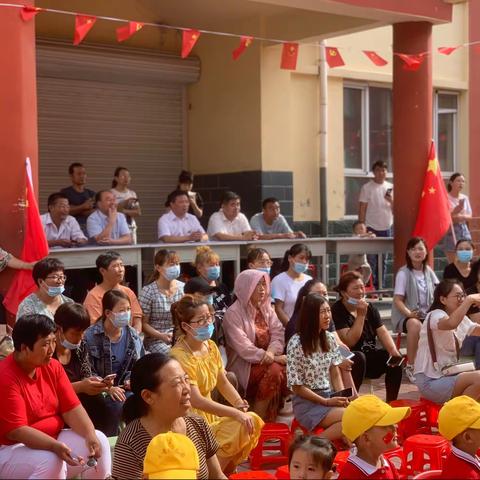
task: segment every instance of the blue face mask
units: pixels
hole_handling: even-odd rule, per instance
[[[359,300],[352,297],[350,297],[347,299],[347,303],[351,304],[352,305],[356,305],[354,306],[358,305],[359,301]]]
[[[220,276],[220,266],[212,266],[207,268],[207,279],[211,281],[213,280],[217,280]]]
[[[258,271],[259,271],[267,273],[269,275],[270,275],[271,269],[271,267],[259,267],[255,269]]]
[[[473,255],[473,251],[471,250],[460,250],[456,252],[456,255],[458,260],[463,263],[467,263],[472,260]]]
[[[166,268],[163,274],[168,281],[171,281],[177,279],[180,275],[180,266],[178,265],[174,265]]]
[[[210,339],[214,331],[214,325],[213,323],[209,323],[208,325],[200,327],[199,328],[195,330],[195,333],[194,338],[199,341],[205,341]]]
[[[81,344],[81,342],[80,342],[77,344],[72,343],[70,342],[65,338],[64,338],[61,343],[63,347],[69,350],[75,350],[79,348]]]
[[[301,274],[308,270],[309,264],[307,263],[295,262],[293,266],[293,270],[297,273]]]
[[[62,286],[58,286],[54,287],[50,286],[47,287],[47,294],[51,297],[55,297],[62,294],[64,292],[65,288],[63,285]]]
[[[131,315],[131,311],[127,311],[123,312],[120,312],[114,313],[114,316],[112,320],[113,325],[117,328],[122,328],[128,325],[130,321]]]

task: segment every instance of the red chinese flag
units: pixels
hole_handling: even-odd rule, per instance
[[[49,252],[48,244],[42,224],[36,199],[33,189],[30,162],[27,158],[26,165],[26,200],[24,238],[23,248],[20,257],[23,261],[30,262],[37,261],[47,256]],[[37,288],[33,280],[31,270],[19,270],[14,277],[12,282],[3,302],[4,306],[11,314],[16,315],[20,302]]]
[[[296,70],[297,61],[298,55],[298,51],[299,47],[298,43],[287,43],[289,42],[283,44],[280,69]]]
[[[249,36],[242,36],[240,40],[240,44],[239,45],[232,53],[233,60],[237,60],[242,53],[250,46],[253,40],[253,37]]]
[[[42,8],[31,6],[24,6],[20,11],[20,15],[21,19],[25,22],[32,20],[35,16],[43,10]]]
[[[388,62],[383,58],[373,51],[367,51],[363,50],[363,53],[377,66],[384,66],[388,64]]]
[[[459,46],[454,46],[456,47],[440,47],[437,49],[439,53],[446,55],[449,55],[459,48]]]
[[[397,53],[396,55],[404,62],[403,67],[406,70],[413,71],[417,71],[420,67],[425,57],[425,54],[405,54]]]
[[[117,28],[116,31],[117,40],[118,42],[122,42],[128,39],[141,29],[144,25],[143,23],[139,22],[130,21],[127,25]]]
[[[326,47],[326,61],[330,68],[340,67],[345,65],[345,63],[340,53],[336,47]]]
[[[95,16],[76,15],[75,20],[75,28],[73,44],[78,46],[83,40],[86,36],[95,23],[97,19]]]
[[[201,33],[198,30],[190,29],[188,30],[183,30],[182,35],[182,45],[181,58],[187,58],[197,41]]]
[[[412,235],[423,237],[427,244],[429,250],[433,249],[438,242],[442,239],[450,227],[451,223],[451,216],[447,193],[435,151],[433,140],[428,157],[428,164],[425,176],[415,228]]]

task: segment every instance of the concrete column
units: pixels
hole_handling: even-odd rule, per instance
[[[428,52],[418,71],[408,71],[403,68],[403,61],[394,55],[393,76],[393,157],[394,179],[394,221],[395,239],[394,243],[395,263],[395,270],[405,263],[405,246],[412,233],[415,224],[427,161],[427,157],[432,136],[432,66],[431,43],[432,25],[427,22],[407,22],[393,25],[393,51],[397,53],[415,54]]]

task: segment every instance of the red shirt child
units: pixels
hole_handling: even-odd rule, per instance
[[[375,467],[355,455],[350,455],[347,460],[340,473],[339,478],[346,480],[371,479],[383,479],[392,480],[400,478],[398,472],[393,464],[382,456],[380,460],[382,464],[380,468]]]

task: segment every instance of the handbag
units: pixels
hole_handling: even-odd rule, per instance
[[[460,350],[460,346],[458,340],[453,332],[456,350],[457,358],[457,363],[455,363],[441,367],[439,367],[437,360],[436,351],[431,328],[430,323],[430,312],[427,316],[427,336],[430,353],[433,363],[434,367],[438,370],[445,376],[450,376],[465,372],[474,371],[475,367],[474,362],[459,362]]]

